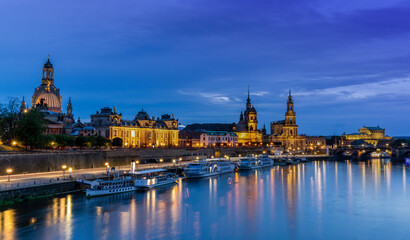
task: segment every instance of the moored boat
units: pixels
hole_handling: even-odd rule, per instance
[[[275,161],[266,154],[262,155],[261,155],[256,158],[259,160],[260,160],[260,165],[261,163],[262,167],[266,167],[273,166],[275,162],[273,162]]]
[[[184,169],[184,175],[188,178],[200,178],[213,176],[234,171],[235,167],[235,164],[230,161],[226,160],[217,160],[209,159],[207,160],[199,161],[192,163],[188,164]]]
[[[135,186],[137,188],[151,188],[170,184],[174,183],[179,179],[175,173],[170,173],[165,169],[150,169],[152,170],[148,170],[131,173],[133,177]]]
[[[122,193],[126,192],[135,191],[136,189],[134,185],[134,180],[130,178],[125,178],[127,179],[104,180],[98,179],[91,182],[91,186],[90,188],[86,190],[86,196],[89,197],[93,197],[107,195]]]

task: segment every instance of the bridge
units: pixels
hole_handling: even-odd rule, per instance
[[[367,147],[354,146],[350,147],[346,147],[338,148],[333,150],[333,155],[340,158],[351,158],[359,160],[366,160],[370,158],[372,153],[375,152],[385,152],[389,154],[394,160],[400,161],[404,161],[406,158],[410,158],[410,147],[387,147],[389,146],[383,147]]]

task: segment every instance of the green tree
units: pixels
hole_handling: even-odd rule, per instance
[[[109,142],[110,141],[106,139],[106,138],[102,136],[98,136],[95,138],[96,142],[96,146],[100,147],[107,146]]]
[[[123,140],[121,138],[115,137],[117,138],[114,138],[112,142],[112,146],[122,147],[123,145]]]
[[[67,146],[68,136],[64,135],[57,135],[56,138],[56,142],[57,146],[61,148],[65,148]]]
[[[86,146],[87,144],[87,138],[83,136],[78,136],[75,140],[75,146],[77,146],[82,148]]]
[[[76,138],[73,136],[68,136],[67,139],[67,143],[66,145],[71,147],[76,145],[76,140],[75,142]]]
[[[9,102],[6,104],[1,104],[0,107],[0,137],[3,142],[7,144],[10,144],[14,139],[15,141],[17,137],[16,134],[17,124],[20,118],[19,106],[19,102],[18,98],[9,97],[7,100]]]
[[[88,137],[87,138],[87,147],[95,147],[96,145],[96,138],[94,136],[90,136]]]
[[[41,138],[41,144],[40,146],[44,148],[51,148],[55,146],[56,146],[56,135],[43,135]]]
[[[32,149],[41,145],[43,141],[42,135],[46,129],[46,122],[42,113],[38,109],[33,109],[21,115],[21,119],[18,121],[16,131],[16,137],[23,145]]]

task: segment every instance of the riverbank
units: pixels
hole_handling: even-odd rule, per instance
[[[232,156],[243,155],[250,153],[260,153],[264,150],[261,148],[201,148],[197,149],[127,149],[105,150],[83,151],[64,151],[50,152],[32,153],[28,152],[18,153],[6,153],[0,154],[0,175],[6,175],[5,169],[9,168],[13,168],[13,174],[60,171],[63,164],[70,167],[74,170],[79,169],[88,169],[104,167],[107,162],[112,166],[116,166],[129,165],[131,161],[136,160],[141,162],[157,159],[163,159],[164,162],[172,162],[173,159],[192,160],[198,157],[218,157],[226,155]]]

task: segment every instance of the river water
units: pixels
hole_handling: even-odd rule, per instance
[[[73,194],[28,202],[0,212],[0,239],[108,239],[112,240],[127,239],[292,239],[410,239],[410,200],[408,185],[409,167],[404,165],[394,165],[382,160],[373,160],[368,162],[330,162],[320,161],[297,165],[238,172],[214,177],[194,180],[183,180],[174,185],[151,190],[87,199],[81,194]]]

